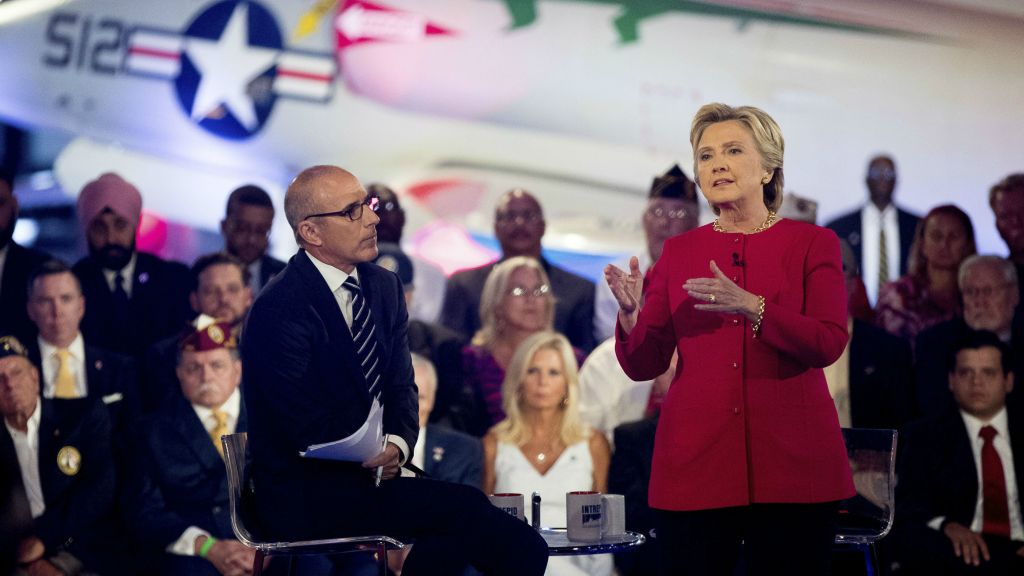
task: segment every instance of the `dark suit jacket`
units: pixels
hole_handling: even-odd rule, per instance
[[[261,289],[266,286],[273,277],[285,269],[286,263],[271,256],[264,254],[261,258],[260,274],[259,285]]]
[[[42,400],[38,455],[39,472],[45,507],[44,513],[33,521],[32,533],[43,541],[49,556],[65,550],[81,561],[87,569],[101,573],[116,573],[115,548],[119,545],[111,542],[110,529],[115,482],[109,418],[101,403],[88,399],[69,400]],[[73,447],[80,455],[80,466],[76,474],[65,474],[58,466],[58,455],[64,447]],[[8,452],[1,461],[17,462],[14,443],[4,427],[0,434],[0,451]]]
[[[196,526],[207,531],[217,538],[234,539],[230,517],[228,484],[224,462],[188,400],[182,394],[172,398],[153,415],[143,435],[142,462],[132,485],[134,503],[132,514],[134,532],[147,552],[165,561],[178,559],[165,557],[164,549],[179,538],[187,527]],[[248,429],[244,402],[234,431],[243,433]],[[198,559],[197,566],[209,565],[206,560]]]
[[[904,529],[919,528],[939,516],[969,527],[974,517],[978,493],[978,476],[967,431],[958,409],[952,408],[938,416],[917,422],[907,427],[898,469],[899,479],[896,489],[896,525]],[[1008,409],[1008,419],[1018,494],[1024,489],[1024,435],[1024,421],[1019,413]]]
[[[424,454],[424,471],[429,477],[439,480],[464,484],[480,488],[482,483],[483,452],[480,440],[467,434],[429,423],[426,428],[424,445],[422,449]]]
[[[87,341],[96,346],[130,355],[140,363],[147,348],[160,339],[179,332],[193,315],[188,299],[191,281],[187,267],[180,263],[163,260],[153,255],[138,252],[133,279],[128,326],[122,327],[113,325],[113,296],[99,264],[89,257],[81,259],[73,269],[80,281],[86,300],[86,310],[81,329]]]
[[[371,476],[357,463],[300,458],[299,453],[311,445],[345,438],[365,423],[372,402],[348,326],[330,288],[303,250],[291,259],[286,268],[261,293],[250,310],[242,336],[243,386],[249,417],[249,438],[257,512],[270,533],[289,538],[357,531],[359,518],[338,519],[336,512],[374,487]],[[384,370],[381,376],[384,433],[400,436],[413,451],[418,432],[417,398],[407,340],[407,316],[402,285],[395,274],[368,262],[357,266],[362,292],[376,324],[375,336]]]
[[[550,279],[552,291],[557,301],[553,328],[567,337],[574,346],[588,353],[596,346],[593,327],[594,307],[594,282],[557,267],[542,258],[542,263]],[[451,276],[447,284],[440,320],[442,324],[470,339],[481,326],[479,311],[482,291],[487,277],[497,262],[480,267],[458,272]]]
[[[28,275],[37,267],[52,258],[45,253],[21,246],[11,239],[0,282],[0,333],[15,334],[23,343],[34,339],[37,332],[35,326],[28,317],[26,308]]]
[[[913,402],[914,374],[912,366],[912,352],[908,342],[870,324],[855,319],[850,344],[850,402],[852,426],[858,428],[882,428],[901,429],[913,416]]]
[[[915,346],[915,368],[916,376],[915,397],[918,413],[922,417],[936,416],[950,409],[955,405],[952,394],[948,386],[947,360],[957,341],[969,328],[962,319],[954,319],[930,327],[918,335]],[[1018,382],[1024,369],[1024,335],[1016,326],[1010,344],[1013,354],[1014,372]],[[1017,385],[1007,397],[1007,405],[1024,407],[1024,394],[1018,391],[1021,386]]]
[[[614,449],[609,471],[608,484],[609,492],[625,495],[627,529],[641,533],[650,538],[649,533],[655,524],[654,512],[648,505],[648,489],[658,418],[654,417],[620,425],[614,429]],[[657,573],[659,557],[655,546],[656,540],[649,539],[647,544],[638,550],[616,554],[615,562],[622,575],[636,575]]]
[[[162,339],[150,346],[145,355],[139,384],[142,411],[147,414],[158,410],[172,396],[179,396],[180,388],[176,373],[178,345],[181,338],[179,333]]]
[[[453,408],[457,408],[462,388],[462,348],[466,343],[461,335],[442,325],[410,319],[408,337],[410,350],[431,360],[437,373],[437,389],[435,397],[435,403],[430,416],[430,423],[447,423],[453,428],[458,428],[457,423],[462,420],[461,415],[449,413]]]
[[[835,232],[841,240],[846,240],[853,250],[859,266],[863,267],[862,248],[862,236],[861,209],[857,210],[841,216],[825,225]],[[900,270],[898,275],[890,274],[893,279],[906,274],[910,251],[917,225],[920,219],[919,217],[901,209],[897,208],[897,217],[900,239]]]

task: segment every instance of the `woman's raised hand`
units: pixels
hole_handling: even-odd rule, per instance
[[[630,269],[628,273],[611,264],[606,267],[604,272],[606,281],[619,305],[619,319],[623,328],[627,333],[631,331],[636,322],[641,302],[643,286],[643,275],[640,270],[638,258],[634,256],[630,260],[629,265]]]

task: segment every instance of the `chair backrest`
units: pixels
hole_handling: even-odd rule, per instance
[[[229,487],[229,496],[230,514],[233,531],[239,541],[248,546],[259,549],[262,545],[254,539],[244,523],[242,510],[247,468],[247,433],[243,432],[222,436],[225,463]]]
[[[865,429],[850,428],[842,430],[857,494],[852,498],[842,501],[840,505],[836,543],[870,544],[884,537],[891,530],[894,514],[895,464],[897,431],[888,429]]]

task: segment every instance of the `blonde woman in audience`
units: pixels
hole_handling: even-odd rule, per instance
[[[463,389],[470,406],[466,408],[463,426],[470,433],[480,436],[506,416],[503,407],[502,385],[507,367],[517,347],[531,335],[544,330],[552,330],[556,299],[551,289],[549,279],[540,262],[532,257],[518,256],[503,261],[494,267],[484,284],[480,307],[481,327],[474,336],[471,343],[463,349]],[[577,362],[582,362],[583,352],[575,351]]]
[[[564,526],[566,521],[566,492],[592,490],[603,492],[607,490],[607,477],[610,460],[610,446],[604,435],[584,424],[578,410],[577,364],[572,347],[565,337],[555,332],[545,331],[534,334],[523,341],[511,359],[502,387],[506,417],[484,436],[484,491],[488,493],[521,493],[528,496],[536,491],[542,496],[541,524],[547,526]],[[559,576],[578,575],[600,576],[612,574],[611,555],[550,558],[546,574]],[[532,522],[531,507],[527,506],[527,519]]]

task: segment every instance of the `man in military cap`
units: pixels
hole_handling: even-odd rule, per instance
[[[45,399],[40,397],[38,369],[28,360],[27,349],[14,336],[1,336],[0,341],[0,413],[4,421],[4,431],[0,433],[0,462],[17,462],[21,483],[20,490],[15,489],[14,500],[28,506],[32,521],[31,530],[20,540],[17,559],[24,572],[31,574],[77,574],[82,571],[117,575],[119,563],[109,537],[109,530],[115,482],[109,418],[102,404],[92,399]]]
[[[236,327],[227,322],[206,322],[180,340],[176,373],[183,394],[172,396],[154,415],[143,435],[143,462],[133,483],[135,531],[148,555],[169,574],[244,574],[251,570],[255,552],[234,539],[230,520],[228,486],[222,454],[221,436],[246,430],[246,418],[239,388],[243,368],[238,356]]]

